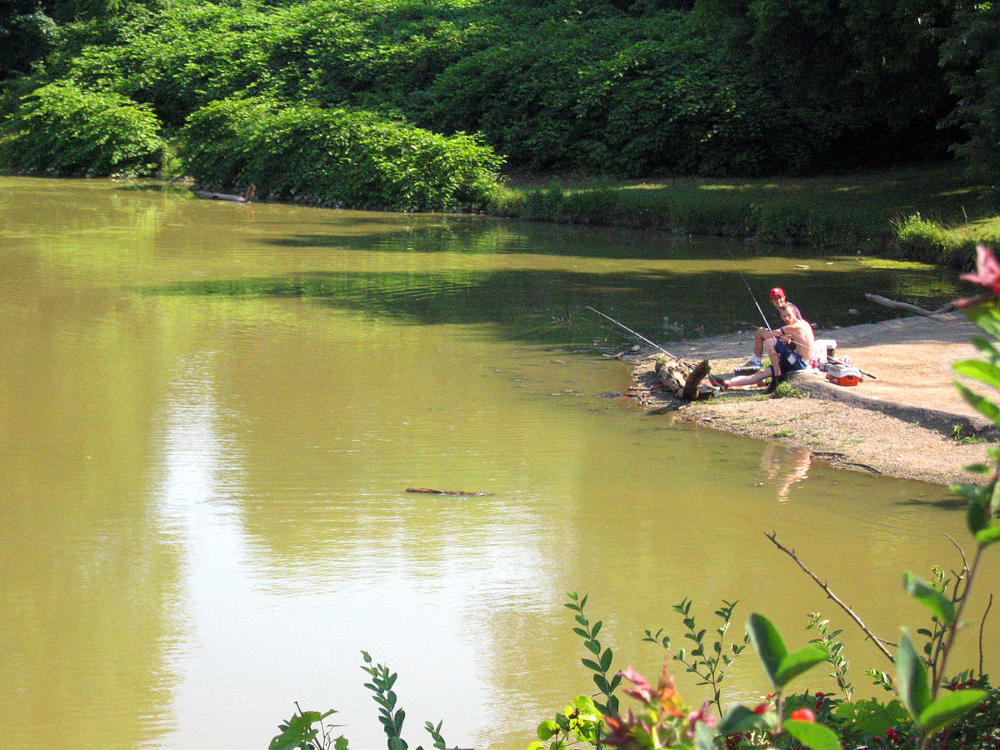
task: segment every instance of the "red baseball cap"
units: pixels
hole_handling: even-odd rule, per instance
[[[780,297],[784,298],[786,297],[785,293],[783,289],[779,287],[775,287],[770,290],[770,298]]]

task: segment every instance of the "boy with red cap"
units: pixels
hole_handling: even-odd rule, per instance
[[[758,328],[754,333],[753,357],[737,370],[759,370],[762,366],[762,358],[765,340],[772,337],[773,333],[768,328]],[[784,290],[779,287],[771,288],[769,295],[772,305],[779,310],[786,305],[793,310],[797,319],[802,320],[802,316],[797,306],[787,301]]]
[[[767,331],[763,345],[767,348],[771,363],[770,367],[759,369],[755,374],[734,377],[727,380],[720,379],[710,375],[710,383],[728,388],[754,385],[771,377],[769,391],[773,391],[779,379],[786,373],[808,369],[812,360],[815,340],[811,325],[797,316],[793,305],[785,304],[779,307],[779,312],[782,322],[782,327],[775,331]]]

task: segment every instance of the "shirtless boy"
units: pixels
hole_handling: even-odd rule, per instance
[[[771,365],[751,375],[739,376],[726,380],[712,380],[717,384],[727,387],[739,387],[753,385],[770,377],[774,378],[772,384],[776,383],[776,378],[785,373],[808,368],[812,360],[815,340],[811,325],[797,316],[795,307],[786,303],[778,308],[783,325],[775,331],[766,331],[763,337],[763,347],[767,350]]]
[[[753,357],[746,362],[740,369],[747,369],[751,368],[756,369],[762,367],[762,356],[764,348],[764,342],[767,336],[774,333],[767,328],[758,328],[754,333]],[[780,311],[781,307],[785,305],[792,307],[797,318],[801,319],[802,315],[797,306],[787,301],[785,293],[783,289],[778,286],[770,290],[770,302]]]

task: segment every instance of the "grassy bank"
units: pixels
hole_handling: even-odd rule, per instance
[[[957,165],[948,164],[806,178],[740,179],[672,178],[662,180],[626,181],[580,177],[547,178],[512,176],[505,185],[493,211],[501,215],[532,220],[605,225],[620,225],[668,231],[679,234],[706,234],[752,238],[777,243],[807,243],[957,266],[966,265],[974,255],[975,243],[985,241],[1000,245],[1000,205],[986,196],[988,186],[969,180]]]

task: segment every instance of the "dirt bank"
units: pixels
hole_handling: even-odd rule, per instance
[[[849,356],[855,365],[871,374],[857,387],[832,386],[820,375],[803,375],[794,380],[803,398],[770,398],[760,389],[722,392],[717,398],[682,406],[676,415],[709,427],[770,440],[811,451],[811,456],[845,468],[942,484],[977,479],[961,467],[986,460],[987,443],[998,441],[998,431],[963,399],[954,387],[953,362],[978,356],[969,338],[982,332],[960,315],[955,313],[936,316],[919,316],[816,333],[818,338],[836,339],[838,356]],[[678,357],[710,360],[714,374],[727,375],[750,354],[748,335],[709,338],[672,345],[669,351]],[[647,356],[634,363],[635,395],[648,410],[674,411],[678,405],[657,387],[653,371],[656,356]]]

